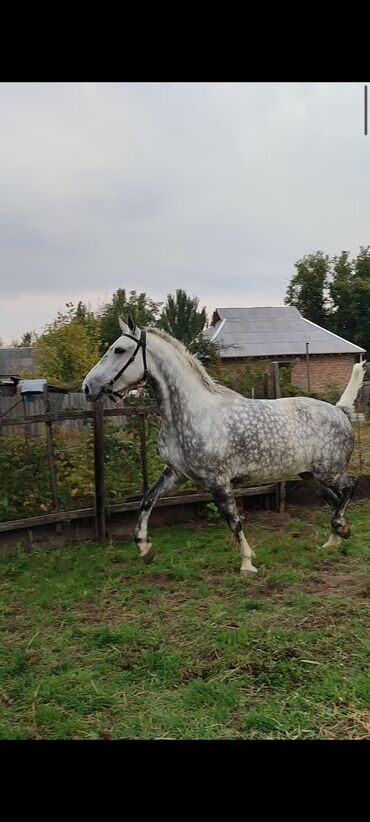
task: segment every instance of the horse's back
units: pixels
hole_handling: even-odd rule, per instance
[[[281,398],[274,400],[254,400],[241,397],[229,411],[230,450],[243,465],[254,481],[272,478],[282,478],[304,472],[318,472],[321,468],[328,473],[339,473],[344,470],[353,449],[354,435],[351,423],[341,409],[326,402],[304,397]]]

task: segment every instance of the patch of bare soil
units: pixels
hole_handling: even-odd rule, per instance
[[[202,657],[196,667],[183,671],[181,677],[183,681],[187,682],[193,679],[200,679],[207,680],[217,675],[219,668],[219,661],[222,656],[217,649],[212,649],[211,651]]]
[[[340,592],[347,591],[356,596],[366,596],[366,592],[369,588],[369,577],[361,572],[331,573],[323,570],[321,573],[315,574],[297,586],[298,590],[318,596],[333,592]]]
[[[299,593],[306,593],[316,596],[335,593],[348,593],[351,597],[367,599],[370,597],[370,568],[368,573],[357,568],[358,558],[354,557],[343,558],[339,556],[325,559],[316,563],[315,572],[301,581],[290,585],[283,582],[272,582],[268,581],[257,584],[246,590],[246,596],[263,596],[275,600]]]
[[[22,632],[22,629],[26,630],[30,627],[27,623],[27,610],[24,606],[17,602],[13,602],[9,604],[8,613],[8,618],[2,621],[2,626],[5,631],[10,632]]]
[[[279,598],[284,594],[291,588],[284,583],[277,581],[267,581],[262,583],[255,585],[253,587],[246,589],[245,593],[247,597],[254,597],[258,598],[259,596],[264,597],[268,599],[275,599]]]
[[[19,630],[19,620],[16,619],[18,618],[12,618],[3,622],[3,629],[7,632],[11,633],[15,632]]]
[[[82,600],[78,606],[78,624],[91,626],[104,625],[111,627],[117,626],[127,621],[127,613],[123,605],[117,604],[105,606],[90,600]]]
[[[145,585],[153,586],[160,589],[169,589],[177,587],[176,581],[174,578],[173,574],[164,572],[154,572],[149,574],[145,574]]]
[[[78,606],[78,609],[81,614],[78,621],[82,624],[91,624],[102,621],[102,612],[97,603],[91,600],[86,599],[81,601]]]
[[[291,517],[290,513],[285,512],[281,514],[270,510],[268,511],[262,511],[244,512],[243,518],[246,523],[251,522],[270,531],[279,530],[283,529],[285,524],[290,521]]]
[[[209,582],[212,586],[220,586],[225,585],[225,575],[214,575],[216,574],[210,575],[208,573],[206,578],[208,583]]]

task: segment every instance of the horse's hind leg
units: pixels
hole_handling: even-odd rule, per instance
[[[341,544],[342,538],[348,539],[350,535],[350,530],[344,516],[345,511],[351,499],[358,482],[358,477],[345,474],[341,479],[340,483],[333,485],[326,484],[322,478],[309,472],[305,472],[299,475],[305,480],[310,480],[314,482],[316,489],[333,510],[333,516],[331,522],[331,534],[328,540],[322,547],[334,547],[339,548]]]
[[[350,529],[344,515],[347,507],[352,497],[358,482],[358,477],[346,474],[342,479],[340,491],[341,495],[339,503],[336,507],[331,521],[332,533],[324,547],[339,547],[341,543],[341,538],[348,539],[351,535]]]
[[[216,503],[219,509],[224,516],[231,530],[238,540],[242,558],[240,573],[244,575],[257,572],[251,561],[254,554],[243,532],[242,524],[232,491],[230,486],[224,486],[210,489],[213,494]]]

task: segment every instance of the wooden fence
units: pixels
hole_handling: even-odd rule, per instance
[[[53,509],[50,513],[0,523],[0,537],[5,537],[6,533],[23,529],[31,529],[55,523],[57,533],[61,535],[63,522],[94,517],[95,521],[95,536],[100,543],[107,539],[107,519],[113,514],[137,511],[141,505],[139,500],[106,505],[104,486],[104,419],[115,419],[135,415],[139,423],[143,494],[148,488],[148,468],[145,418],[153,414],[158,415],[157,406],[132,406],[117,408],[104,408],[100,401],[96,402],[91,410],[71,411],[51,411],[46,388],[43,397],[43,411],[26,417],[5,421],[0,419],[0,435],[3,428],[14,430],[21,424],[23,429],[36,425],[46,425],[46,453],[49,467],[51,492]],[[57,423],[82,421],[88,419],[93,420],[94,440],[94,473],[95,503],[93,508],[83,508],[65,511],[59,509],[58,490],[53,438],[53,425]],[[279,485],[271,484],[254,487],[243,487],[234,489],[235,497],[264,496],[266,503],[269,508],[271,495],[276,495],[276,505],[281,511],[283,503]],[[187,492],[160,498],[157,503],[158,508],[194,503],[212,501],[212,495],[204,492]]]
[[[140,508],[140,498],[107,505],[104,484],[104,420],[108,419],[119,427],[125,427],[128,417],[137,416],[139,431],[142,492],[147,490],[149,482],[148,469],[146,421],[150,415],[158,416],[158,409],[156,405],[127,406],[119,402],[113,408],[107,399],[103,399],[92,406],[80,392],[67,395],[48,393],[46,385],[42,395],[30,402],[21,397],[1,397],[0,414],[0,435],[7,435],[21,431],[29,436],[38,434],[46,430],[46,454],[50,477],[50,487],[53,510],[49,513],[0,523],[0,541],[6,540],[6,535],[27,529],[29,533],[40,526],[52,526],[60,536],[63,523],[94,518],[96,539],[104,541],[107,535],[107,523],[112,515],[123,514],[128,516]],[[53,425],[58,424],[73,430],[82,430],[87,419],[93,421],[94,441],[94,506],[70,510],[61,510],[59,499],[53,436]],[[260,496],[265,507],[269,507],[274,498],[276,511],[283,512],[285,508],[286,484],[282,482],[255,487],[240,487],[234,489],[235,496],[241,498],[255,496]],[[212,500],[212,496],[205,492],[190,491],[159,498],[156,507],[163,508],[187,504],[202,503]],[[278,363],[270,363],[274,398],[281,396]],[[359,422],[356,447],[360,456],[360,473],[362,473],[361,465],[368,456],[364,449],[370,447],[367,443],[361,443]]]
[[[107,519],[113,514],[138,510],[140,506],[140,500],[135,500],[106,505],[104,482],[104,419],[114,420],[116,425],[124,427],[127,417],[135,415],[138,419],[140,442],[142,485],[143,494],[149,486],[146,429],[146,418],[151,415],[158,416],[158,409],[156,405],[129,406],[118,403],[113,407],[108,407],[109,401],[106,397],[91,405],[82,394],[57,395],[49,393],[45,384],[43,394],[30,404],[22,398],[13,397],[9,398],[1,398],[10,413],[4,411],[0,416],[0,434],[10,435],[21,427],[22,432],[39,433],[46,425],[46,452],[50,476],[50,485],[53,511],[49,513],[22,519],[0,522],[0,536],[8,532],[54,524],[58,534],[61,534],[62,523],[94,516],[95,522],[95,536],[100,541],[105,541],[107,534]],[[57,424],[74,428],[83,425],[86,420],[93,420],[94,442],[94,507],[64,511],[60,509],[59,501],[53,437],[53,425]],[[259,486],[234,488],[235,497],[264,496],[266,507],[270,507],[270,498],[274,494],[276,510],[283,512],[285,508],[286,486],[283,482]],[[157,507],[162,507],[212,501],[212,495],[208,493],[192,492],[169,495],[161,498],[157,501]],[[273,397],[280,397],[279,370],[278,363],[271,363]]]
[[[154,406],[133,406],[105,408],[100,400],[89,409],[52,411],[46,387],[37,413],[5,420],[0,418],[0,435],[4,429],[14,431],[21,425],[23,431],[35,425],[46,426],[46,454],[49,468],[51,493],[53,509],[50,513],[10,521],[0,522],[0,536],[4,537],[6,533],[23,529],[33,529],[39,526],[54,524],[58,535],[62,533],[62,523],[74,520],[95,517],[95,536],[102,543],[107,537],[107,519],[113,514],[138,510],[140,506],[140,500],[136,500],[107,505],[105,500],[104,479],[104,419],[115,419],[123,425],[126,418],[133,415],[138,417],[140,444],[143,494],[148,488],[148,470],[146,428],[146,418],[150,415],[158,415],[158,408]],[[89,419],[93,420],[94,442],[94,473],[95,503],[93,508],[86,508],[64,511],[60,509],[59,500],[53,438],[53,425],[67,422],[71,423],[82,422]],[[256,487],[239,487],[234,490],[235,497],[264,496],[269,508],[271,495],[276,495],[276,506],[282,511],[285,497],[281,495],[280,484],[270,484]],[[212,495],[207,493],[187,492],[174,495],[169,495],[158,500],[157,507],[162,507],[212,501]]]
[[[24,417],[39,417],[45,412],[45,395],[29,395],[23,394],[11,396],[0,396],[0,415],[1,433],[5,436],[23,432]],[[54,392],[48,392],[47,397],[48,408],[49,412],[72,411],[80,410],[87,411],[91,410],[91,405],[82,392],[70,392],[66,394]],[[83,431],[83,420],[74,415],[72,418],[66,417],[60,423],[65,430]],[[45,428],[43,422],[39,421],[27,424],[27,432],[29,436],[39,436]],[[111,404],[108,398],[101,399],[104,408],[111,408]],[[122,418],[117,418],[117,424],[122,425]],[[18,422],[14,428],[14,421]],[[122,404],[118,402],[118,408]]]

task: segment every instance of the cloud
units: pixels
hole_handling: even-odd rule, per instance
[[[221,298],[231,305],[240,299],[246,304],[281,303],[296,259],[319,248],[332,255],[345,248],[354,253],[369,240],[369,202],[370,139],[363,136],[363,86],[359,84],[1,84],[0,89],[0,264],[3,303],[1,337],[21,334],[17,322],[31,296],[36,328],[44,322],[44,315],[37,306],[78,299],[84,294],[110,294],[119,286],[147,291],[157,300],[180,286],[207,298],[209,313]],[[6,307],[16,299],[17,311],[10,317]]]

